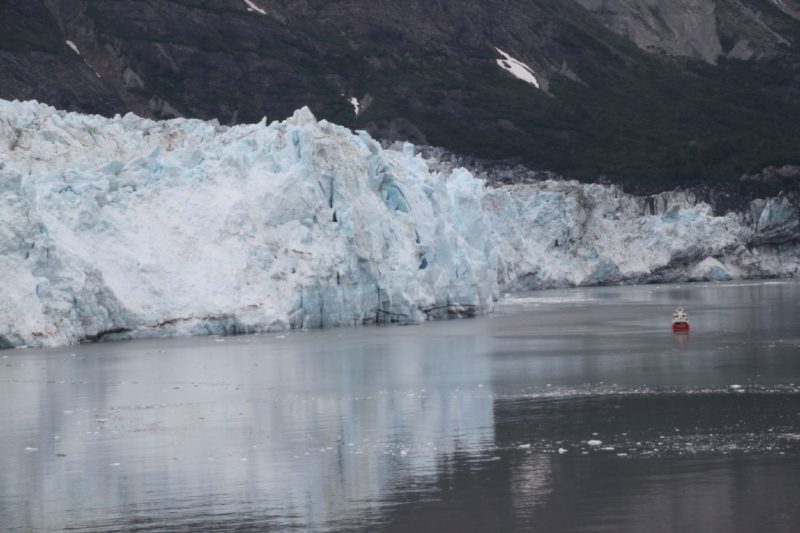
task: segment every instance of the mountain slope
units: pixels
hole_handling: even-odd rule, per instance
[[[729,182],[770,165],[800,164],[799,42],[800,29],[794,0],[670,0],[662,3],[649,0],[547,0],[403,2],[375,1],[184,0],[98,1],[6,0],[0,3],[0,97],[40,100],[60,107],[109,115],[129,111],[155,118],[178,116],[216,118],[224,124],[285,118],[306,104],[315,114],[387,139],[406,139],[484,158],[516,159],[530,166],[588,179],[603,175],[645,191],[681,184]],[[511,62],[537,79],[540,89],[512,75]]]

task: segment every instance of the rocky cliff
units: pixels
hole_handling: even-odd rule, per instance
[[[630,39],[643,50],[656,50],[670,55],[696,58],[715,65],[723,57],[745,60],[758,60],[782,54],[794,44],[796,30],[791,19],[800,20],[800,4],[795,0],[771,0],[767,2],[749,2],[738,0],[575,0],[593,13],[611,30]]]

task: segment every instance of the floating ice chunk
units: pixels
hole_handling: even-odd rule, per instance
[[[564,448],[561,447],[557,449],[559,454],[563,454],[567,453],[568,450]]]
[[[602,441],[600,440],[594,439],[590,439],[592,440],[588,440],[587,443],[590,446],[598,446],[602,445]]]
[[[743,388],[741,385],[737,384],[733,384],[729,386],[729,388],[735,390],[739,390]]]
[[[109,466],[112,467],[117,467],[121,466],[121,463],[117,462],[113,462],[115,463],[109,463]]]
[[[504,57],[496,60],[497,64],[502,68],[510,73],[517,78],[530,84],[539,89],[540,85],[532,69],[524,63],[512,57],[501,49],[497,48],[495,49]]]
[[[520,449],[529,449],[531,448],[531,444],[529,443],[525,443],[527,444],[521,444],[517,447]]]
[[[38,448],[36,447],[25,447],[24,451],[28,453],[38,451]]]

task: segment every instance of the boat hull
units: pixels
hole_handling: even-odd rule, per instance
[[[672,328],[673,332],[687,332],[691,329],[690,328],[688,323],[673,323]]]

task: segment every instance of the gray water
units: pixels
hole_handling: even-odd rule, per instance
[[[119,342],[46,350],[0,351],[0,529],[13,531],[250,530],[389,531],[796,531],[800,518],[800,285],[796,282],[741,283],[599,288],[541,292],[507,297],[492,316],[409,327],[376,327],[238,337]],[[670,315],[676,305],[687,306],[693,331],[687,336],[670,332]]]

